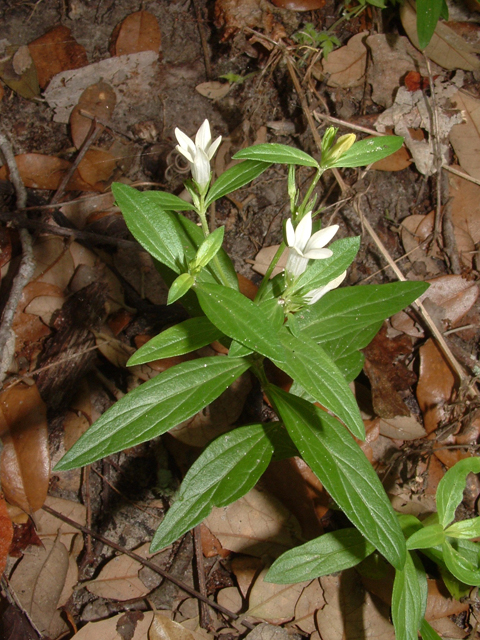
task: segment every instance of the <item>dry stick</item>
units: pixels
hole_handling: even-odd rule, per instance
[[[457,375],[461,383],[467,380],[467,377],[445,340],[442,334],[425,308],[421,301],[413,302],[413,306],[417,308],[437,343],[454,371]],[[363,224],[372,238],[385,259],[400,281],[406,281],[405,277],[389,254],[378,236],[362,212],[359,201],[359,197],[354,200],[354,206]]]
[[[96,539],[119,552],[124,554],[152,570],[171,582],[184,591],[222,613],[233,620],[238,620],[240,616],[211,600],[183,582],[172,576],[152,562],[143,558],[139,555],[119,545],[100,534],[78,523],[46,505],[43,505],[42,509],[71,526]],[[244,619],[240,620],[242,625],[249,629],[253,629],[254,625]]]
[[[206,77],[209,81],[212,77],[212,71],[210,61],[210,53],[208,47],[207,40],[203,23],[204,17],[203,19],[201,8],[198,0],[193,0],[193,4],[196,18],[201,41],[204,57]]]
[[[457,169],[451,166],[447,165],[442,165],[442,168],[451,173],[475,184],[480,185],[480,180],[473,177],[464,172],[460,171]]]
[[[315,122],[313,118],[311,110],[306,99],[305,94],[300,84],[292,61],[289,55],[285,54],[288,70],[291,77],[301,104],[302,109],[305,114],[318,150],[321,152],[322,140],[317,130]],[[335,167],[332,170],[343,194],[348,191],[348,188],[339,172]]]
[[[207,590],[205,576],[204,558],[202,546],[201,525],[196,525],[193,531],[194,547],[199,590],[207,598]],[[200,606],[200,626],[205,629],[212,629],[212,621],[207,607],[204,601],[201,601]]]
[[[431,130],[430,134],[432,139],[432,144],[437,175],[436,176],[436,204],[434,228],[431,250],[437,242],[441,233],[442,221],[442,163],[440,143],[440,133],[438,121],[438,111],[436,102],[435,89],[429,58],[424,53],[424,58],[426,63],[429,81],[431,96]],[[428,107],[428,100],[426,100],[427,104]]]
[[[32,239],[27,229],[20,229],[19,233],[22,247],[22,257],[19,269],[14,279],[7,303],[3,311],[0,328],[0,383],[4,381],[13,353],[14,348],[8,348],[15,341],[15,335],[12,330],[13,319],[25,286],[29,283],[35,269],[35,263],[33,258]],[[17,207],[25,207],[27,197],[25,187],[20,176],[11,144],[6,135],[0,132],[0,149],[8,167],[11,181],[15,188],[17,200]]]
[[[354,124],[347,121],[336,118],[329,115],[319,113],[317,110],[313,110],[313,116],[318,120],[323,120],[331,123],[332,124],[336,124],[345,128],[350,129],[364,133],[370,135],[381,137],[388,135],[388,134],[379,132],[373,129]]]

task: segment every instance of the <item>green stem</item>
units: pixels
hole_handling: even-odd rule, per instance
[[[206,238],[210,233],[206,215],[207,211],[205,204],[205,194],[200,194],[200,206],[197,212],[200,219],[203,233]],[[228,278],[227,278],[217,255],[212,259],[222,284],[227,287],[231,288]]]
[[[315,188],[325,169],[319,168],[310,185],[300,207],[298,211],[302,218],[305,212],[304,209],[305,209]],[[295,222],[299,222],[298,218]]]
[[[255,297],[256,302],[261,300],[265,287],[266,287],[272,273],[286,247],[286,244],[283,240],[279,247],[266,272]]]

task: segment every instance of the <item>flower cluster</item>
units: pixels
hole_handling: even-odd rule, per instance
[[[176,147],[177,151],[185,157],[190,164],[193,179],[199,188],[201,192],[205,191],[210,182],[211,174],[210,162],[219,146],[221,142],[222,137],[220,136],[212,142],[210,127],[208,120],[205,120],[197,132],[195,138],[195,143],[184,133],[178,128],[175,129],[175,135],[179,144]]]

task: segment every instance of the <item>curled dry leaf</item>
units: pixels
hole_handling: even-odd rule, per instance
[[[25,187],[37,189],[57,190],[66,173],[68,172],[71,166],[70,162],[61,158],[33,153],[19,155],[15,157],[19,172]],[[93,191],[92,187],[82,179],[76,170],[66,187],[67,190]],[[0,180],[10,180],[9,173],[7,165],[3,165],[0,169]]]
[[[357,86],[363,83],[366,68],[367,54],[367,49],[364,42],[368,32],[362,32],[350,38],[347,45],[330,53],[327,60],[323,61],[323,70],[325,74],[329,74],[327,85],[333,87],[337,87],[348,88]]]
[[[323,590],[318,579],[316,579],[306,586],[300,595],[296,604],[295,608],[294,623],[303,631],[310,634],[316,629],[314,614],[326,604],[323,594]]]
[[[263,581],[268,569],[264,569],[259,575],[252,586],[249,599],[249,608],[246,615],[251,616],[276,625],[282,624],[287,622],[293,618],[295,614],[295,608],[302,591],[309,585],[310,581],[288,585],[270,583]]]
[[[210,81],[199,84],[194,89],[201,95],[213,101],[219,100],[225,97],[230,91],[232,87],[227,81],[227,83],[218,81]]]
[[[47,494],[50,471],[50,461],[48,447],[48,437],[46,407],[35,384],[29,387],[19,384],[0,393],[0,429],[3,445],[0,461],[0,473],[2,481],[2,489],[8,502],[21,508],[28,513],[34,512],[43,505]]]
[[[70,124],[72,139],[76,148],[79,149],[84,142],[92,127],[93,117],[104,123],[109,121],[113,113],[116,103],[116,94],[112,87],[107,83],[101,81],[86,88],[81,95],[70,116]],[[88,113],[90,117],[86,117],[82,112]]]
[[[472,307],[475,303],[479,294],[478,286],[474,282],[460,276],[451,274],[428,280],[430,286],[422,298],[425,305],[429,301],[440,308],[438,314],[434,313],[442,320],[454,326],[459,323]]]
[[[450,140],[457,156],[462,167],[468,174],[477,179],[480,179],[480,160],[479,156],[480,142],[480,100],[461,90],[452,97],[452,101],[458,109],[461,109],[464,120],[461,124],[454,125],[450,133]]]
[[[5,500],[1,494],[0,497],[0,577],[4,572],[10,547],[13,537],[13,525],[9,515]]]
[[[258,558],[236,554],[231,561],[231,566],[232,570],[235,575],[239,588],[244,598],[246,598],[255,577],[264,567],[263,562]]]
[[[463,69],[469,71],[480,69],[480,61],[475,55],[475,48],[469,45],[467,41],[457,34],[444,23],[438,22],[434,33],[429,44],[424,51],[426,56],[441,66],[447,69]],[[402,6],[400,10],[400,14],[403,26],[410,40],[417,49],[420,49],[417,34],[417,17],[415,7],[412,0],[408,0]]]
[[[28,46],[29,51],[35,65],[40,86],[43,90],[56,74],[66,70],[80,68],[88,65],[88,60],[85,48],[77,42],[71,34],[71,30],[67,27],[62,25],[58,25],[50,30],[42,36],[31,42]]]
[[[428,579],[428,595],[427,608],[425,614],[425,618],[430,621],[453,615],[457,615],[469,609],[469,602],[461,602],[451,597],[443,582],[438,580]]]
[[[446,362],[442,354],[432,339],[428,339],[426,343],[420,347],[420,369],[417,387],[417,400],[422,411],[425,429],[429,434],[435,430],[446,417],[445,406],[452,401],[455,387],[455,377]]]
[[[150,51],[159,52],[161,43],[161,34],[157,19],[154,15],[146,11],[138,11],[127,16],[115,31],[111,40],[115,40],[114,51],[114,55],[118,56],[128,54],[132,54],[144,51]]]
[[[148,640],[195,640],[195,635],[179,623],[172,621],[168,617],[157,612],[155,612],[148,633]]]
[[[428,244],[428,240],[432,237],[435,213],[433,211],[426,215],[411,215],[404,219],[401,224],[401,236],[403,245],[408,258],[412,264],[419,263],[423,266],[420,267],[425,274],[437,274],[439,270],[438,263],[433,259],[442,257],[436,244],[432,247],[432,251],[427,254]],[[419,268],[419,264],[417,264],[417,271]]]

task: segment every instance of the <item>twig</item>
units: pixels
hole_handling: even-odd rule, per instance
[[[33,257],[32,241],[29,232],[25,229],[21,229],[19,233],[22,247],[22,257],[19,269],[14,279],[7,303],[3,311],[0,328],[0,384],[4,380],[14,351],[15,335],[12,330],[13,319],[25,286],[27,285],[33,275],[35,268],[35,263]],[[25,187],[20,176],[11,144],[6,135],[0,132],[0,149],[8,167],[11,181],[15,189],[17,200],[17,207],[25,207],[27,197]]]
[[[431,135],[436,171],[436,204],[434,228],[431,249],[437,243],[441,232],[442,222],[442,160],[440,142],[440,136],[438,120],[438,110],[436,101],[435,88],[430,63],[428,56],[424,54],[428,74],[431,97],[431,112],[432,116],[430,137]]]
[[[204,559],[203,554],[201,532],[201,525],[197,525],[193,530],[194,546],[199,591],[207,598],[207,592],[205,574]],[[203,600],[200,604],[200,626],[205,629],[210,629],[213,627],[208,608]]]
[[[212,70],[210,62],[210,54],[209,50],[203,22],[203,18],[201,9],[199,4],[199,0],[193,0],[193,4],[202,46],[204,56],[206,77],[209,81],[212,77]]]
[[[447,165],[442,165],[442,168],[451,173],[475,184],[480,185],[480,180],[475,178],[474,178],[466,173],[459,170],[451,166]]]
[[[83,532],[84,534],[89,535],[117,551],[126,555],[152,570],[171,582],[184,591],[234,620],[238,620],[240,616],[209,599],[188,585],[169,574],[154,563],[104,537],[104,536],[78,523],[59,512],[44,504],[42,509],[66,523]],[[252,630],[255,626],[246,620],[240,619],[241,624]]]
[[[368,135],[376,136],[380,138],[389,134],[378,132],[375,130],[348,122],[328,115],[322,114],[316,110],[312,112],[314,116],[317,120],[323,120],[331,123],[336,124],[345,128],[364,133]]]

